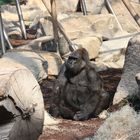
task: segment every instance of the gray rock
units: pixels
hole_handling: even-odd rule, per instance
[[[101,38],[95,37],[79,37],[79,38],[73,41],[73,42],[79,46],[83,47],[84,48],[88,51],[89,55],[89,58],[92,59],[96,58],[98,56],[101,44],[102,44],[102,42]]]
[[[106,0],[84,0],[86,1],[87,11],[92,13],[93,14],[100,14],[102,9],[104,5],[104,1]]]
[[[129,42],[126,52],[125,57],[125,61],[124,65],[123,72],[121,79],[117,88],[117,92],[116,92],[114,97],[113,104],[115,104],[121,101],[121,100],[129,95],[137,95],[138,93],[138,86],[135,79],[135,75],[140,72],[140,35],[136,35],[138,36],[133,37]]]
[[[129,41],[131,37],[132,36],[128,34],[128,33],[124,35],[122,32],[116,39],[112,39],[107,41],[103,41],[102,46],[100,48],[100,52],[98,58],[96,60],[98,63],[106,65],[107,67],[116,68],[123,68],[124,63],[125,51],[127,47]]]
[[[82,139],[85,140],[140,140],[139,133],[140,126],[139,124],[140,118],[140,114],[134,111],[130,106],[126,105],[119,110],[115,112],[110,114],[109,119],[108,117],[105,121],[97,131],[95,135],[88,138]]]

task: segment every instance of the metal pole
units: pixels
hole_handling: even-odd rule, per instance
[[[123,31],[123,29],[117,18],[117,17],[112,7],[111,6],[110,2],[108,1],[110,0],[106,0],[106,4],[107,8],[109,11],[109,12],[113,14],[116,21],[121,31]]]
[[[9,49],[13,49],[13,47],[10,42],[7,34],[4,27],[3,28],[4,37],[8,44],[9,48]]]
[[[0,9],[0,43],[2,51],[2,54],[5,54],[6,50],[5,47],[4,38],[3,25],[1,11],[1,6]]]
[[[19,0],[16,0],[16,6],[18,15],[21,28],[21,29],[24,39],[27,39],[27,36],[24,22],[23,17],[22,11],[20,5]]]
[[[80,3],[81,9],[83,13],[83,15],[87,15],[87,10],[85,0],[80,0]]]

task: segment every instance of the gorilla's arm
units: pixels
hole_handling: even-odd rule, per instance
[[[100,99],[100,101],[97,108],[96,109],[95,113],[94,114],[95,116],[99,115],[102,111],[108,108],[110,103],[110,96],[108,92],[102,91]]]
[[[75,113],[74,114],[74,110],[73,112],[70,108],[66,107],[65,103],[62,101],[59,105],[59,110],[62,117],[68,119],[72,119]]]
[[[96,69],[91,68],[87,68],[86,72],[87,70],[87,75],[89,86],[88,85],[89,90],[93,92],[94,94],[95,92],[98,93],[98,95],[99,95],[103,88],[103,84],[102,80],[99,75],[95,70]]]

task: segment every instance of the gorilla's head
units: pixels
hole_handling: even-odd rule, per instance
[[[66,62],[66,67],[67,71],[72,72],[70,73],[76,74],[82,70],[86,65],[89,61],[89,59],[88,52],[83,48],[79,48],[81,49],[78,49],[71,54],[70,55],[67,61]]]

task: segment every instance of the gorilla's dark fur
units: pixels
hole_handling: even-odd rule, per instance
[[[64,118],[78,120],[85,120],[91,117],[96,117],[98,114],[109,106],[109,95],[108,93],[104,91],[102,81],[95,69],[95,65],[90,62],[88,52],[83,48],[82,48],[75,51],[70,55],[68,59],[64,64],[61,69],[56,82],[54,90],[56,91],[54,97],[55,98],[53,103],[50,108],[49,112],[55,117],[61,116]]]

